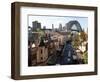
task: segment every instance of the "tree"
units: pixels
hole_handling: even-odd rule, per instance
[[[79,34],[75,34],[77,35],[74,35],[72,43],[75,49],[76,48],[77,49],[81,42],[80,39]]]
[[[84,32],[80,32],[80,37],[82,41],[82,42],[87,41],[88,37],[88,35]]]
[[[39,36],[40,40],[42,36],[43,38],[45,34],[43,30],[39,29],[37,29],[37,32],[39,32]]]

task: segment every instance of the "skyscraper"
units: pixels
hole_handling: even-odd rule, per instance
[[[52,24],[52,29],[54,32],[54,24]]]
[[[61,22],[59,25],[59,31],[62,31],[63,29]]]
[[[37,21],[33,21],[32,24],[32,28],[34,32],[36,29],[41,29],[41,23],[40,23]]]

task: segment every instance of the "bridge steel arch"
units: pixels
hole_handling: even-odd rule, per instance
[[[82,32],[82,28],[80,24],[77,20],[72,20],[74,21],[69,21],[67,24],[67,30],[71,30],[70,31],[75,30],[71,28],[73,27],[71,26],[76,25],[77,30],[75,31]]]

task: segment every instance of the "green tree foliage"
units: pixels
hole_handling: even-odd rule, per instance
[[[77,47],[82,46],[82,43],[88,40],[88,36],[85,32],[81,32],[77,34],[76,34],[73,39],[72,42],[73,45],[75,49],[80,49]],[[84,53],[83,51],[82,58],[84,63],[87,64],[88,62],[88,53],[87,49]]]
[[[40,29],[37,29],[36,32],[39,32],[39,39],[42,39],[40,38],[45,36],[45,35],[44,31]]]

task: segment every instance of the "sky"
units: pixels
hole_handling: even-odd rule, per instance
[[[42,29],[44,25],[45,26],[47,26],[45,27],[51,29],[52,28],[52,24],[54,24],[54,28],[58,28],[60,23],[63,25],[61,26],[66,26],[64,25],[70,21],[75,20],[76,20],[80,23],[81,27],[85,29],[86,30],[88,26],[88,18],[86,17],[79,17],[69,16],[71,17],[67,16],[53,16],[49,15],[51,16],[47,16],[33,15],[29,15],[28,18],[28,26],[31,26],[32,28],[32,23],[33,21],[37,21],[41,23]]]

